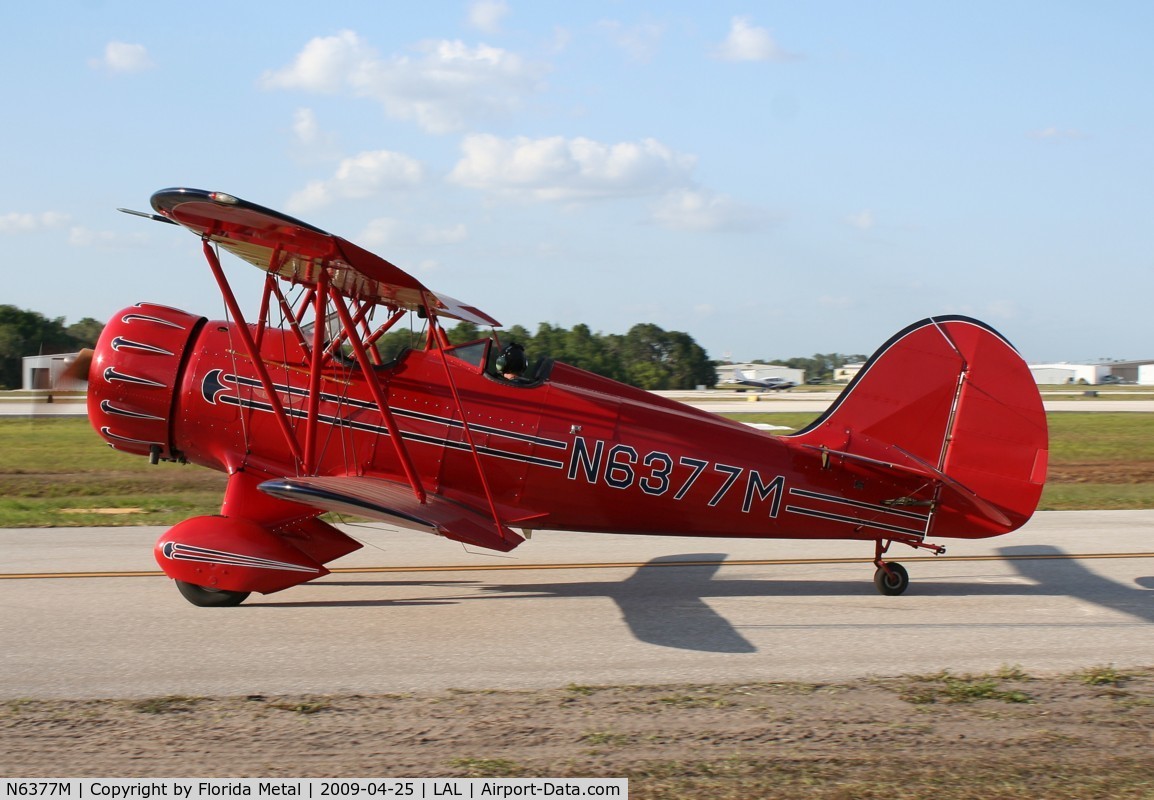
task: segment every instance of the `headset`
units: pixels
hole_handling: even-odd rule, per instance
[[[510,374],[519,375],[524,372],[527,366],[527,361],[523,347],[516,343],[511,343],[502,349],[495,362],[496,371],[500,374]]]

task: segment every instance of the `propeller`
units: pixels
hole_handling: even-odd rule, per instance
[[[95,352],[92,348],[84,348],[67,360],[65,366],[54,382],[53,389],[59,390],[82,389],[86,387],[88,381],[89,373]]]

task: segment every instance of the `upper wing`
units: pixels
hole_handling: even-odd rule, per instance
[[[329,268],[329,286],[345,296],[395,307],[416,310],[487,326],[499,326],[499,322],[478,309],[444,295],[437,295],[412,276],[384,259],[348,241],[281,213],[223,193],[184,188],[172,188],[156,192],[151,199],[152,208],[163,218],[175,222],[212,241],[258,268],[298,284],[315,285],[321,268]]]

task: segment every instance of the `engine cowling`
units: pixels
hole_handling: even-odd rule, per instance
[[[206,318],[161,305],[140,303],[115,314],[106,325],[96,346],[89,373],[88,412],[90,423],[110,445],[119,450],[149,456],[154,460],[179,460],[183,457],[173,443],[173,418],[176,408],[176,394],[188,349]]]

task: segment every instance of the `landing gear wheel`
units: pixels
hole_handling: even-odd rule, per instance
[[[879,566],[874,575],[874,583],[879,592],[888,596],[895,596],[903,594],[909,586],[909,578],[907,570],[900,564],[895,562],[887,562],[884,568]]]
[[[204,607],[226,607],[237,606],[249,596],[250,592],[242,592],[223,590],[206,587],[182,581],[176,580],[175,582],[179,591],[188,601],[197,606]]]

